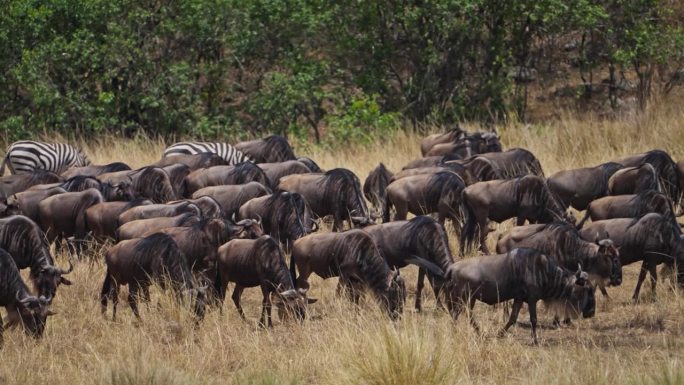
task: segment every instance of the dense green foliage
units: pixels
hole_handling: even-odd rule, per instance
[[[145,133],[163,135],[216,137],[258,135],[268,131],[321,140],[362,140],[375,133],[393,129],[401,119],[417,122],[451,122],[463,119],[493,121],[508,118],[511,113],[524,118],[530,71],[550,73],[569,58],[562,47],[575,44],[575,67],[586,85],[585,97],[590,97],[595,69],[610,68],[611,91],[617,89],[619,74],[633,70],[638,76],[639,101],[646,102],[655,82],[668,91],[676,82],[684,54],[683,7],[675,0],[446,0],[440,1],[214,0],[7,0],[0,10],[0,129],[9,140],[44,131],[93,136],[103,133]]]

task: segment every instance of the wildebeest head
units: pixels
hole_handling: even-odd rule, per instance
[[[307,305],[317,302],[317,299],[313,298],[307,298],[306,294],[307,290],[301,288],[296,290],[292,289],[280,292],[281,291],[276,291],[275,299],[274,303],[277,307],[279,319],[283,320],[292,317],[299,321],[303,321],[306,317]]]
[[[123,181],[115,184],[106,183],[102,183],[102,187],[101,191],[105,200],[110,201],[129,201],[135,198],[132,182]]]
[[[326,172],[323,181],[324,196],[328,199],[330,204],[335,206],[336,216],[340,218],[348,218],[356,225],[361,227],[373,223],[371,219],[364,199],[361,190],[361,185],[359,179],[354,173],[349,170],[341,168],[337,168]]]
[[[597,255],[597,262],[599,265],[596,271],[600,271],[600,276],[609,276],[610,278],[608,284],[612,286],[617,286],[621,284],[622,280],[622,266],[618,249],[610,239],[608,234],[606,233],[604,239],[600,239],[598,234],[595,242],[599,247]]]
[[[62,284],[69,286],[73,283],[63,276],[73,272],[73,266],[70,260],[69,263],[69,269],[65,270],[55,266],[44,266],[41,270],[35,277],[31,276],[38,293],[44,293],[51,301],[54,296],[59,285]]]
[[[559,275],[565,276],[565,292],[564,299],[561,305],[564,309],[565,317],[576,318],[581,314],[583,318],[589,318],[594,316],[596,303],[594,294],[595,290],[589,279],[588,273],[582,270],[581,266],[578,265],[578,270],[573,274],[557,266]]]
[[[0,218],[2,218],[14,215],[18,215],[22,214],[22,212],[17,205],[16,195],[13,195],[7,198],[0,197]]]
[[[387,277],[388,290],[387,293],[387,310],[391,319],[394,320],[398,319],[403,312],[403,308],[406,298],[406,288],[404,278],[400,276],[399,270],[395,268],[396,269],[390,271]]]
[[[500,152],[502,151],[502,147],[501,143],[497,134],[493,132],[487,133],[482,133],[480,137],[481,139],[479,145],[479,153]]]
[[[20,317],[24,328],[28,334],[35,338],[41,338],[43,334],[48,316],[56,314],[49,308],[52,298],[42,296],[38,297],[32,296],[27,296],[21,299],[17,297],[17,302],[16,302]]]
[[[229,238],[250,239],[255,239],[260,237],[265,234],[260,220],[248,219],[243,219],[235,224],[235,226],[230,226],[230,233]]]

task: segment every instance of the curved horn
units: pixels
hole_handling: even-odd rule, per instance
[[[60,269],[58,269],[60,273],[60,274],[65,275],[71,273],[74,269],[74,267],[70,259],[68,262],[69,263],[69,267],[68,270]]]
[[[261,225],[262,221],[262,219],[260,215],[256,214],[257,218],[258,218],[256,222],[259,225]]]
[[[18,290],[15,294],[15,298],[17,301],[18,302],[22,304],[26,304],[30,302],[32,298],[30,297],[32,296],[28,296],[23,299],[19,298],[19,296],[20,292]]]
[[[579,278],[581,274],[582,270],[582,267],[580,263],[578,263],[578,269],[576,273],[576,276]]]
[[[319,230],[319,226],[318,222],[312,219],[312,221],[311,219],[312,224],[311,228],[312,232],[317,232]]]

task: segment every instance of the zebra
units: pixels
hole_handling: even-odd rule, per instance
[[[203,142],[179,142],[168,147],[164,152],[163,157],[188,154],[189,155],[204,153],[212,153],[218,155],[226,161],[229,166],[248,161],[252,162],[252,159],[239,150],[227,143]]]
[[[92,163],[82,151],[70,145],[62,143],[49,143],[27,140],[23,140],[12,143],[7,150],[4,158],[0,167],[0,176],[4,176],[5,164],[12,174],[30,173],[36,170],[44,170],[60,174],[71,167],[78,167],[87,166]]]

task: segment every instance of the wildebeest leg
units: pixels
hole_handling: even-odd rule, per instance
[[[245,288],[241,286],[236,284],[236,285],[233,292],[232,297],[231,297],[237,309],[239,314],[243,320],[246,320],[243,309],[241,307],[240,301],[242,293],[244,289]],[[222,289],[223,296],[225,297],[225,293],[226,289],[224,286]]]
[[[480,330],[479,326],[475,320],[473,315],[473,311],[476,300],[476,298],[475,297],[471,297],[469,301],[469,315],[468,313],[469,320],[472,326],[478,334],[480,334]]]
[[[142,294],[142,298],[146,305],[147,310],[149,311],[150,307],[151,300],[150,295],[149,289],[149,285],[141,285]]]
[[[263,300],[262,301],[262,312],[259,324],[260,327],[272,327],[271,313],[272,303],[271,305],[270,292],[266,287],[262,287]]]
[[[112,285],[110,297],[112,301],[113,310],[113,314],[112,319],[114,322],[116,319],[116,313],[117,307],[119,300],[119,287],[118,283],[114,282],[114,284]]]
[[[654,263],[650,264],[649,263],[648,270],[650,275],[651,283],[651,289],[653,297],[655,298],[657,281],[657,265]]]
[[[536,300],[528,300],[528,309],[530,320],[532,333],[533,343],[538,346],[537,329],[537,317],[536,304]]]
[[[517,322],[518,315],[523,303],[522,299],[515,299],[513,303],[512,309],[508,320],[504,327],[499,331],[498,335],[503,336],[508,330],[512,326]]]
[[[128,303],[137,319],[140,319],[140,316],[137,304],[138,291],[140,290],[140,287],[138,283],[133,282],[128,284],[129,288]]]
[[[605,285],[602,283],[598,284],[600,291],[605,298],[609,300],[610,298],[606,289]]]
[[[489,254],[489,251],[486,242],[488,234],[488,214],[480,218],[478,222],[479,229],[480,233],[480,247],[483,253],[485,254]]]
[[[417,280],[416,291],[415,308],[419,313],[422,309],[422,291],[424,287],[425,270],[423,268],[419,268],[418,281]]]
[[[640,290],[644,280],[645,280],[647,272],[648,272],[648,263],[645,261],[643,261],[640,272],[639,274],[637,283],[632,299],[635,303],[638,299]]]
[[[429,275],[427,275],[428,280],[433,290],[435,296],[436,302],[436,306],[440,309],[444,310],[445,308],[444,304],[442,303],[440,295],[442,288],[443,284],[442,282],[438,282],[435,278]]]
[[[2,319],[0,316],[0,347],[1,349],[4,343],[4,339],[3,336],[4,328]]]
[[[402,220],[406,220],[408,212],[408,207],[406,203],[404,202],[399,202],[395,203],[395,214],[394,221]]]

